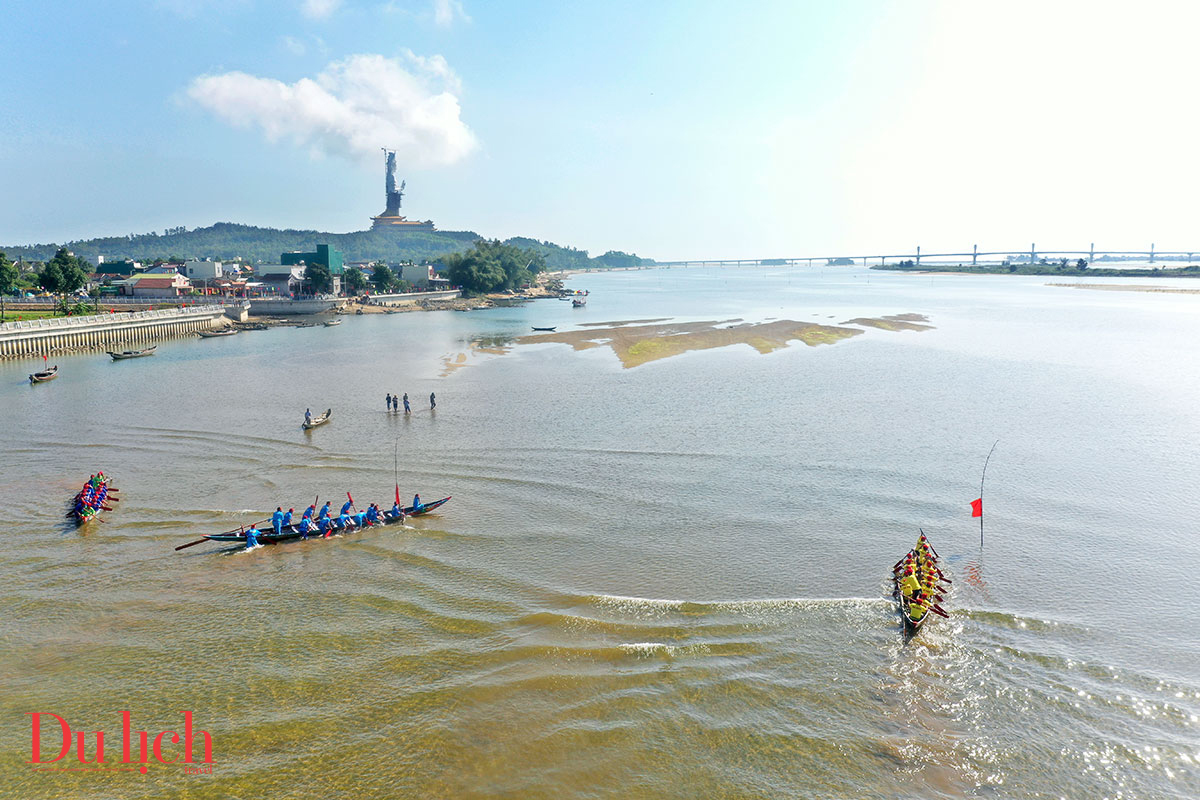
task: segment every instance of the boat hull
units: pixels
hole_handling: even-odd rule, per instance
[[[109,351],[107,354],[111,356],[114,361],[151,356],[155,354],[157,345],[141,350],[117,352]]]
[[[331,417],[331,409],[328,409],[324,414],[314,418],[310,421],[302,423],[302,429],[309,430],[322,425],[330,421]]]
[[[313,529],[306,534],[300,532],[297,525],[292,525],[282,529],[278,535],[268,528],[259,533],[257,540],[260,544],[272,544],[301,539],[323,538],[324,534]],[[422,516],[431,512],[450,500],[451,496],[424,505],[420,511],[413,512],[411,507],[403,509],[404,515],[394,515],[389,511],[383,512],[380,521],[367,527],[379,527],[398,523],[411,516]],[[247,540],[243,531],[206,535],[209,541],[243,543]],[[344,534],[357,532],[364,529],[357,526],[344,527],[333,521],[331,531]]]

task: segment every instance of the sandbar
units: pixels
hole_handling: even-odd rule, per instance
[[[1149,285],[1107,284],[1054,283],[1049,283],[1048,286],[1052,286],[1095,290],[1110,291],[1189,294],[1200,294],[1200,289],[1191,289]]]
[[[720,328],[717,321],[688,322],[600,328],[523,336],[516,341],[522,344],[561,343],[569,345],[577,351],[607,345],[613,350],[626,369],[691,351],[745,344],[764,354],[787,346],[790,341],[797,340],[809,346],[834,343],[862,333],[859,329],[788,320],[778,320],[773,322],[735,324]]]

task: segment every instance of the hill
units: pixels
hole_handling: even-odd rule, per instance
[[[343,252],[346,261],[384,261],[391,262],[435,260],[443,254],[465,250],[482,237],[472,231],[449,231],[397,233],[385,230],[366,230],[340,234],[306,230],[284,230],[221,222],[208,227],[189,230],[182,227],[164,231],[59,243],[0,247],[12,260],[47,261],[59,247],[66,246],[79,257],[94,259],[102,255],[108,261],[123,259],[150,261],[157,259],[211,258],[218,260],[230,260],[241,257],[255,262],[278,263],[281,252],[310,251],[317,243],[326,243]],[[586,251],[521,237],[514,237],[504,242],[541,251],[551,269],[601,268],[652,264],[653,260],[615,251],[591,259]]]

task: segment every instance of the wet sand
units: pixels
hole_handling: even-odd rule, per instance
[[[920,324],[928,321],[924,315],[908,313],[909,314],[891,315],[880,318],[857,318],[843,322],[842,325],[858,325],[892,331],[918,331],[931,330],[933,326],[925,324]]]
[[[788,320],[756,324],[733,324],[722,327],[715,321],[655,324],[630,327],[614,324],[609,327],[525,336],[517,340],[521,345],[554,342],[568,344],[577,351],[605,345],[610,346],[626,369],[691,351],[746,344],[765,354],[786,346],[794,339],[810,346],[833,343],[863,333],[859,329]]]
[[[1200,289],[1189,289],[1150,285],[1102,284],[1087,284],[1073,283],[1069,284],[1059,283],[1049,283],[1048,286],[1108,291],[1141,292],[1184,294],[1200,294]]]

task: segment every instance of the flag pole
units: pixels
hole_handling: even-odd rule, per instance
[[[980,520],[981,550],[984,542],[984,527],[983,498],[984,480],[986,476],[986,469],[991,456],[999,440],[996,440],[985,461],[981,477],[980,500]]]

